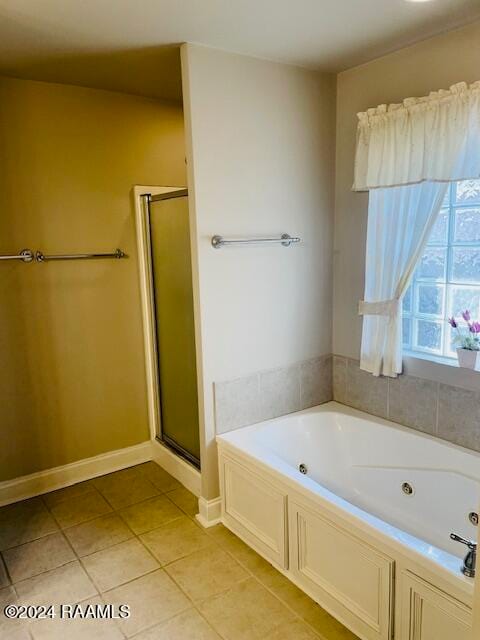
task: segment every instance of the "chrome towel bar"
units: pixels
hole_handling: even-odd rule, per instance
[[[40,251],[36,251],[35,253],[29,249],[25,249],[14,255],[0,255],[0,261],[20,260],[26,263],[31,263],[34,259],[38,262],[43,262],[51,260],[65,260],[88,259],[105,259],[111,258],[118,259],[127,257],[125,253],[120,249],[117,248],[114,252],[106,253],[73,254],[57,255],[45,255]]]
[[[214,248],[218,249],[223,246],[241,244],[254,244],[267,243],[272,244],[279,243],[283,246],[289,247],[293,243],[297,243],[302,240],[298,237],[293,237],[286,233],[285,233],[280,236],[282,237],[270,238],[256,238],[234,239],[226,239],[218,235],[212,236],[211,243]]]
[[[120,259],[126,257],[126,255],[122,250],[117,248],[114,252],[104,253],[73,254],[55,255],[45,255],[40,251],[36,251],[35,258],[37,262],[43,262],[53,260],[66,260],[89,259],[110,259],[108,258]]]
[[[13,255],[0,255],[0,260],[2,261],[17,260],[21,260],[27,263],[33,261],[34,255],[32,251],[28,249],[21,250],[19,254]]]

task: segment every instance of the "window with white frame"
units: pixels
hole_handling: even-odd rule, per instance
[[[456,183],[451,183],[426,247],[403,300],[403,349],[408,352],[419,352],[428,356],[452,358],[456,356],[451,327],[446,320],[453,315],[458,317],[467,308],[476,320],[480,315],[480,180],[468,180]]]

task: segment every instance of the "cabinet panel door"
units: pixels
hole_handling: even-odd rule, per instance
[[[286,522],[287,500],[286,494],[246,467],[225,457],[222,462],[223,472],[223,520],[227,526],[255,548],[265,557],[271,560],[283,568],[288,568],[286,534],[287,520]]]
[[[394,563],[392,559],[384,555],[334,522],[314,511],[291,502],[289,506],[290,512],[291,542],[291,569],[300,583],[318,602],[361,637],[376,640],[390,640],[392,629],[393,589],[393,575]]]
[[[411,573],[404,570],[400,575],[402,608],[399,640],[470,640],[472,613],[469,607]]]

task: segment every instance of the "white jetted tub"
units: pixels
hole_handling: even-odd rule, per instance
[[[438,439],[335,403],[331,402],[308,410],[236,430],[218,437],[223,522],[361,638],[371,640],[468,640],[470,631],[474,580],[462,574],[463,559],[469,550],[463,545],[450,539],[451,532],[473,541],[477,539],[476,520],[480,503],[480,455]]]

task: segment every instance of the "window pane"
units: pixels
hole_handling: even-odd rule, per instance
[[[468,180],[457,183],[456,188],[456,202],[463,204],[469,204],[473,202],[480,202],[480,180]]]
[[[456,209],[454,219],[454,242],[480,242],[480,208],[474,208]]]
[[[408,347],[410,346],[411,340],[411,330],[412,320],[408,318],[403,318],[402,323],[402,338],[403,346]]]
[[[417,320],[417,347],[423,350],[436,351],[440,351],[442,342],[442,323],[438,322],[423,320]]]
[[[443,315],[443,304],[444,290],[442,285],[436,285],[418,284],[416,305],[418,313],[422,314]]]
[[[409,286],[403,298],[402,303],[402,308],[404,313],[411,313],[412,309],[412,285],[409,285]]]
[[[431,244],[447,244],[448,240],[448,221],[449,211],[444,209],[440,211],[435,224],[432,230],[428,243]]]
[[[422,278],[437,279],[444,280],[446,276],[446,249],[434,248],[427,248],[424,252],[417,270],[416,276]]]
[[[450,302],[448,312],[448,316],[459,316],[465,310],[469,310],[474,318],[480,316],[480,288],[469,287],[450,286]]]
[[[447,317],[454,316],[464,324],[460,314],[467,308],[474,318],[480,318],[480,178],[450,184],[432,230],[425,250],[416,268],[410,285],[402,302],[404,318],[402,324],[404,349],[456,358],[456,347],[453,343],[455,332],[446,321]]]
[[[442,202],[442,207],[450,207],[451,197],[452,184],[450,184],[446,192],[443,203]]]
[[[480,248],[458,247],[453,247],[452,266],[452,279],[456,282],[463,282],[480,283]]]

